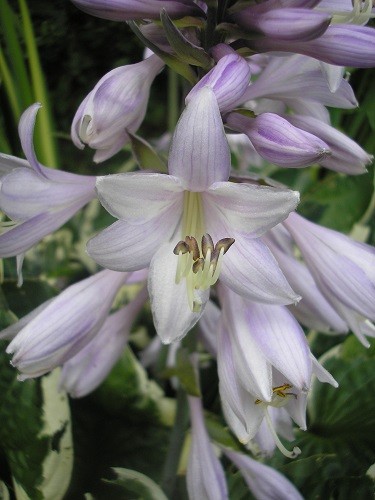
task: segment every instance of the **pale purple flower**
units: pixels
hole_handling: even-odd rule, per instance
[[[289,41],[269,38],[253,39],[246,42],[253,50],[261,52],[277,51],[298,53],[312,57],[324,62],[340,66],[350,66],[362,68],[370,68],[375,66],[375,29],[368,27],[339,24],[329,26],[323,35],[310,41]]]
[[[64,363],[61,374],[60,383],[60,389],[64,390],[69,393],[72,397],[79,398],[84,396],[96,389],[105,378],[118,360],[122,355],[129,338],[130,330],[135,319],[147,298],[147,292],[145,288],[131,302],[114,313],[108,316],[100,329],[93,339],[81,350],[74,356]]]
[[[251,142],[254,148],[260,156],[270,162],[280,166],[292,168],[300,168],[320,161],[330,154],[329,146],[316,136],[312,134],[294,126],[285,119],[274,113],[265,113],[261,114],[255,118],[249,118],[238,113],[230,113],[226,118],[226,123],[233,129],[246,134]]]
[[[220,277],[230,287],[247,297],[266,302],[286,304],[298,300],[281,273],[269,250],[257,237],[285,218],[298,202],[298,193],[283,189],[228,182],[230,170],[230,155],[216,99],[212,90],[206,86],[194,96],[181,116],[173,138],[169,158],[169,175],[146,172],[113,175],[98,178],[97,191],[103,206],[119,220],[88,242],[88,252],[99,264],[114,270],[131,271],[149,266],[148,286],[156,328],[164,343],[180,339],[198,320],[208,299],[209,289]]]
[[[36,158],[33,146],[33,132],[36,117],[40,104],[33,104],[22,115],[19,126],[19,133],[22,145],[27,161],[10,156],[0,154],[0,163],[8,173],[1,177],[0,188],[0,209],[15,222],[0,235],[0,257],[18,256],[18,271],[22,283],[21,269],[23,254],[29,249],[40,241],[43,237],[59,228],[87,203],[95,197],[95,186],[96,176],[83,176],[61,171],[46,168],[41,165]]]
[[[256,3],[239,11],[232,15],[233,20],[243,28],[257,31],[267,37],[275,40],[296,41],[307,41],[321,36],[327,29],[331,20],[331,15],[325,13],[303,8],[281,8],[272,1],[268,2]]]
[[[289,453],[279,440],[268,412],[268,407],[284,408],[301,429],[306,429],[306,409],[307,395],[310,387],[312,372],[319,374],[319,379],[337,386],[336,382],[322,367],[318,366],[309,349],[303,331],[289,311],[285,307],[253,303],[238,296],[221,285],[220,290],[220,301],[223,314],[218,337],[218,360],[219,386],[224,414],[228,423],[241,442],[246,443],[256,435],[263,420],[265,418],[277,446],[287,456],[292,457],[299,453],[298,448]]]
[[[188,397],[191,421],[191,446],[189,456],[186,479],[188,492],[190,500],[228,500],[228,494],[224,471],[220,462],[215,454],[205,427],[201,399],[192,396]]]
[[[375,327],[372,323],[375,319],[375,249],[368,245],[357,242],[342,234],[335,231],[310,222],[293,212],[284,224],[300,249],[303,257],[321,292],[336,312],[347,324],[365,346],[369,346],[366,336],[375,337]]]
[[[268,233],[264,239],[279,263],[280,267],[295,291],[300,294],[302,298],[295,307],[290,307],[290,310],[300,323],[307,327],[321,332],[342,334],[348,332],[348,327],[346,323],[333,308],[321,292],[316,283],[308,268],[305,264],[294,257],[291,238],[283,226],[279,225]],[[285,231],[289,237],[288,245],[283,245],[278,237],[280,233]]]
[[[361,174],[366,172],[366,166],[372,162],[373,157],[365,152],[358,144],[341,132],[329,125],[312,117],[308,116],[291,115],[288,120],[291,124],[322,139],[329,147],[331,155],[321,159],[318,163],[324,167],[341,172],[354,175]]]
[[[115,21],[125,21],[135,19],[159,19],[161,10],[164,8],[170,17],[183,17],[189,15],[204,15],[202,10],[191,0],[99,0],[71,0],[75,5],[86,13],[102,18]]]
[[[257,500],[303,500],[303,498],[293,484],[284,476],[271,467],[254,460],[250,457],[243,454],[227,448],[223,448],[224,453],[238,468],[252,493]]]
[[[66,362],[87,345],[97,334],[106,319],[117,291],[125,282],[129,275],[108,270],[104,270],[69,287],[54,299],[49,301],[38,309],[39,314],[32,313],[26,318],[30,321],[26,324],[21,318],[20,325],[14,325],[13,330],[17,331],[18,327],[23,326],[7,348],[6,353],[13,354],[12,363],[21,373],[19,380],[36,377],[46,373]],[[9,337],[9,330],[5,336]]]
[[[359,105],[349,83],[341,76],[334,94],[330,89],[326,79],[321,70],[321,63],[312,58],[297,54],[281,56],[269,56],[268,62],[257,78],[248,88],[243,96],[246,101],[264,98],[283,102],[299,114],[307,113],[299,113],[297,108],[304,103],[312,103],[314,108],[320,105],[349,109]]]
[[[250,67],[245,59],[235,53],[230,53],[222,57],[213,68],[202,78],[199,81],[188,94],[185,100],[186,104],[204,87],[207,86],[213,90],[221,113],[232,110],[237,105],[243,101],[242,97],[248,87],[251,75],[250,71]]]
[[[88,94],[79,107],[73,120],[71,130],[72,140],[78,148],[83,149],[85,144],[97,150],[94,156],[94,162],[100,162],[106,160],[119,151],[129,139],[128,131],[133,133],[138,129],[144,118],[146,112],[151,84],[164,65],[163,61],[154,54],[146,59],[135,64],[118,67],[111,71],[101,78],[92,91]]]

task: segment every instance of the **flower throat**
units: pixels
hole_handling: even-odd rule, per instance
[[[221,239],[214,245],[212,238],[209,234],[205,232],[204,215],[200,193],[187,191],[185,191],[184,199],[182,233],[183,240],[179,241],[173,250],[174,254],[178,256],[178,262],[175,280],[177,285],[184,277],[186,280],[187,294],[190,309],[194,312],[199,312],[201,308],[200,300],[196,300],[194,290],[206,290],[211,286],[215,284],[219,277],[221,269],[222,257],[229,249],[235,240],[232,238],[225,238]]]

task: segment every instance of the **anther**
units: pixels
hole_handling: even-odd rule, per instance
[[[175,255],[184,254],[188,252],[189,252],[189,247],[185,241],[182,241],[178,242],[173,251],[173,252]]]
[[[200,252],[198,244],[196,240],[193,236],[186,236],[185,239],[186,244],[188,245],[189,250],[191,253],[194,261],[200,258]]]
[[[211,253],[211,256],[214,250],[214,244],[211,236],[207,233],[205,233],[202,238],[201,246],[202,248],[202,253],[205,259],[208,251],[209,249]]]
[[[196,260],[193,265],[192,268],[194,274],[197,274],[199,270],[203,270],[204,264],[205,264],[205,260],[202,258],[200,258]]]
[[[223,253],[225,254],[233,244],[235,241],[235,239],[231,238],[223,238],[216,243],[215,248],[219,253],[221,249],[225,249]]]

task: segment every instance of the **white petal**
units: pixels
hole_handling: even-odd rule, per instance
[[[170,239],[177,227],[181,214],[181,210],[174,210],[169,208],[151,218],[147,219],[142,223],[132,224],[126,221],[121,220],[117,221],[90,240],[87,244],[87,251],[94,260],[104,267],[115,270],[124,271],[134,271],[148,267],[153,256],[161,245]]]
[[[235,238],[235,242],[223,257],[222,267],[220,278],[227,286],[240,295],[251,300],[265,303],[285,305],[298,301],[299,297],[290,287],[287,281],[281,271],[275,259],[267,247],[258,239],[247,238],[237,233],[230,235]]]
[[[245,183],[219,182],[212,185],[209,189],[203,196],[205,211],[207,214],[208,224],[215,224],[215,219],[223,219],[224,223],[230,228],[249,233],[254,237],[262,234],[286,218],[290,212],[295,209],[299,201],[299,193],[295,191]]]
[[[193,96],[177,123],[171,146],[168,165],[169,173],[181,179],[185,189],[198,192],[206,190],[211,184],[217,181],[228,181],[231,163],[230,158],[230,153],[220,113],[214,92],[209,87],[205,87]]]
[[[105,209],[115,217],[135,223],[141,223],[152,218],[169,207],[171,211],[177,210],[182,203],[182,188],[178,180],[174,177],[163,174],[144,172],[138,172],[134,173],[125,173],[106,176],[98,177],[96,185],[99,198]]]
[[[209,296],[209,290],[202,292],[196,291],[195,299],[202,304],[200,312],[192,312],[189,306],[186,284],[184,278],[179,284],[175,284],[175,280],[178,258],[173,252],[174,244],[166,243],[160,247],[154,256],[151,262],[149,272],[148,287],[155,327],[158,334],[164,344],[168,344],[172,342],[177,341],[184,337],[189,330],[195,325],[203,313],[205,305]]]

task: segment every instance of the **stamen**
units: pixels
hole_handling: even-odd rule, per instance
[[[208,251],[212,252],[210,253],[212,254],[214,250],[214,245],[213,241],[211,237],[208,233],[205,233],[202,238],[201,246],[202,248],[202,253],[205,258],[206,256]]]
[[[292,451],[287,450],[280,440],[275,430],[267,409],[265,409],[265,416],[268,427],[272,435],[276,445],[283,455],[289,458],[296,458],[299,454],[300,456],[301,452],[300,448],[296,447],[294,447]]]
[[[174,254],[177,255],[184,254],[188,252],[189,252],[189,247],[185,241],[182,241],[178,242],[173,251]]]

